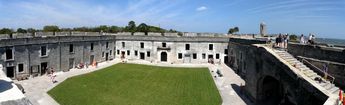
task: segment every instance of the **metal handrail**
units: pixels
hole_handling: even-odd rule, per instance
[[[302,59],[302,63],[305,62],[310,65],[314,68],[320,72],[324,72],[322,73],[327,74],[327,78],[326,79],[329,77],[330,77],[332,81],[330,82],[333,83],[334,83],[335,77],[332,76],[328,74],[328,73],[317,67],[308,61],[303,58]]]

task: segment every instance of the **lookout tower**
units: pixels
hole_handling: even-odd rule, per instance
[[[260,34],[261,36],[265,36],[266,34],[266,24],[263,22],[261,22],[260,25]]]

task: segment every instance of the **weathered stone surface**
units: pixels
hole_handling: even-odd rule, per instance
[[[241,77],[245,79],[246,83],[245,89],[247,96],[251,98],[255,102],[259,104],[269,104],[269,102],[275,103],[279,103],[283,99],[288,100],[293,104],[313,104],[320,105],[324,103],[329,97],[312,85],[306,80],[302,78],[292,70],[285,64],[263,48],[256,46],[252,45],[253,42],[249,40],[248,42],[244,40],[233,41],[232,42],[230,38],[229,49],[229,64]],[[275,97],[267,97],[272,95]],[[312,102],[307,100],[314,100]],[[274,98],[278,98],[275,101]]]

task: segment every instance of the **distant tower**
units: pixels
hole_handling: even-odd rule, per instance
[[[260,34],[261,36],[265,36],[266,34],[266,25],[263,21],[260,25]]]

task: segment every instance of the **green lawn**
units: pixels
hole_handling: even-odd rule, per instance
[[[110,67],[97,71],[83,75],[78,76],[68,79],[48,92],[59,104],[64,105],[221,105],[221,98],[217,89],[207,68],[181,68],[163,67],[132,64],[117,64]]]

